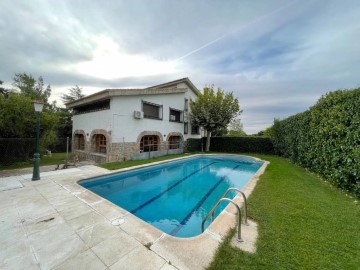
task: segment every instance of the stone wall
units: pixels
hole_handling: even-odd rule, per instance
[[[96,129],[91,132],[90,137],[81,130],[75,130],[73,138],[73,151],[79,158],[79,160],[92,160],[98,163],[115,162],[127,160],[139,160],[151,158],[171,154],[176,154],[183,153],[183,147],[180,147],[180,149],[169,149],[167,140],[171,136],[181,136],[182,140],[184,140],[182,134],[174,132],[173,133],[169,133],[165,141],[159,132],[153,131],[145,131],[140,133],[138,137],[138,142],[111,143],[111,133],[101,129]],[[158,151],[146,152],[140,153],[140,142],[141,138],[146,135],[155,135],[159,136],[160,142],[158,147]],[[106,137],[107,145],[106,150],[106,154],[99,153],[95,152],[96,147],[95,136],[97,134],[102,134]],[[85,149],[83,150],[76,149],[77,147],[76,143],[74,143],[74,139],[76,134],[80,134],[84,135],[85,141]],[[182,141],[181,144],[185,143]]]

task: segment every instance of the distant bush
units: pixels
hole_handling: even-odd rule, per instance
[[[331,92],[320,98],[316,104],[308,110],[280,121],[275,121],[272,130],[272,139],[276,153],[289,158],[296,163],[320,175],[342,189],[352,192],[360,196],[360,88],[349,90],[340,90]]]
[[[212,137],[210,145],[210,151],[236,153],[234,152],[251,153],[257,153],[274,154],[274,149],[270,138],[260,137],[253,137],[245,136],[243,137]],[[201,139],[187,139],[189,152],[197,151],[201,151]],[[205,147],[206,138],[203,138],[203,147]]]

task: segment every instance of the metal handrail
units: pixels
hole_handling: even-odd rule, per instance
[[[232,200],[228,198],[220,198],[213,208],[211,210],[203,220],[202,223],[202,232],[204,232],[204,225],[206,221],[213,213],[221,202],[226,201],[232,203],[236,208],[238,212],[237,228],[238,232],[237,239],[238,242],[243,242],[243,240],[241,238],[241,214],[240,207]],[[212,215],[212,219],[213,221],[213,217]]]
[[[247,218],[247,200],[245,195],[240,189],[236,188],[228,188],[224,194],[220,197],[220,199],[225,197],[229,192],[233,190],[236,191],[241,194],[244,200],[244,225],[248,225]],[[214,212],[212,215],[212,222],[214,219]]]

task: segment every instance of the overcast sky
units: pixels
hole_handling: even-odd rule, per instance
[[[255,133],[271,125],[274,118],[283,118],[308,109],[326,92],[342,88],[360,87],[360,0],[312,0],[287,1],[283,0],[245,1],[174,1],[170,0],[136,1],[109,0],[105,1],[56,1],[0,0],[0,78],[10,87],[14,73],[25,72],[35,77],[43,76],[45,83],[50,83],[52,88],[52,99],[59,99],[60,94],[76,84],[82,87],[85,95],[108,88],[146,87],[181,78],[188,77],[200,89],[209,84],[234,92],[243,110],[241,117],[245,130],[249,134]]]

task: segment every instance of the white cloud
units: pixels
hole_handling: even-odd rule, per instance
[[[150,56],[140,54],[132,55],[134,54],[129,54],[121,48],[118,45],[114,40],[106,36],[102,36],[94,38],[95,48],[92,54],[93,54],[92,59],[88,61],[82,61],[67,68],[72,71],[89,76],[110,80],[111,79],[123,78],[132,76],[137,77],[151,76],[161,74],[167,74],[176,72],[177,63],[174,61],[160,61],[155,59]]]
[[[284,0],[260,1],[170,1],[166,0],[152,1],[86,1],[45,1],[1,0],[0,5],[0,79],[9,85],[15,72],[25,72],[37,77],[41,75],[52,87],[53,99],[59,99],[62,93],[76,84],[83,88],[86,95],[107,88],[144,87],[188,76],[200,90],[209,83],[235,93],[244,111],[243,116],[244,128],[249,133],[255,133],[271,124],[274,117],[285,117],[304,110],[315,103],[321,95],[330,90],[359,86],[360,60],[360,7],[357,0],[288,1]]]

